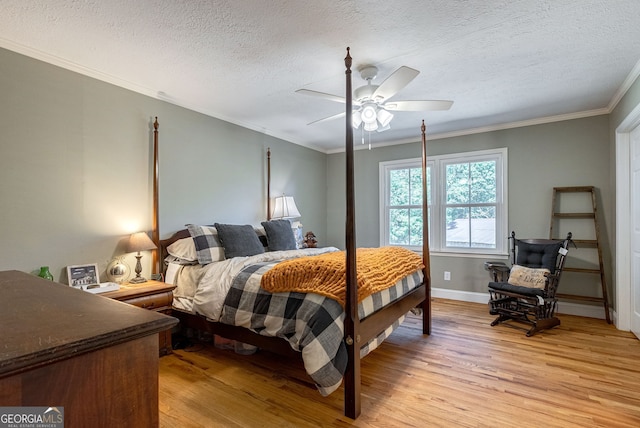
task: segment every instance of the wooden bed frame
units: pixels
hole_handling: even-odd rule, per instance
[[[348,353],[348,363],[344,378],[344,414],[354,420],[361,414],[361,402],[360,391],[361,387],[360,352],[361,347],[384,330],[400,317],[416,307],[422,308],[423,316],[423,334],[430,334],[431,326],[430,266],[428,241],[426,179],[426,128],[423,120],[422,127],[423,215],[423,240],[424,280],[422,284],[403,297],[362,320],[358,319],[357,304],[357,282],[356,277],[354,159],[352,116],[351,56],[348,48],[345,60],[346,74],[346,260],[347,276],[346,280],[347,294],[345,309],[344,338]],[[257,346],[266,350],[295,358],[300,358],[300,353],[292,350],[288,343],[281,339],[262,336],[243,328],[208,321],[202,316],[191,314],[174,309],[173,315],[180,319],[181,326],[196,329]],[[159,249],[154,255],[156,273],[161,272],[160,264],[168,254],[166,248],[176,240],[190,236],[188,230],[184,229],[177,232],[168,239],[160,240],[158,232],[158,125],[157,117],[154,126],[154,227],[153,236]],[[270,200],[270,189],[267,189],[267,215],[269,218]],[[269,188],[270,178],[270,149],[267,153],[269,177],[267,181]]]

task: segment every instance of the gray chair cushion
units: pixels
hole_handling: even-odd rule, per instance
[[[541,289],[519,286],[514,285],[504,282],[490,282],[488,286],[491,289],[495,290],[515,293],[527,296],[538,296],[545,297],[545,290]]]
[[[517,240],[517,245],[516,264],[532,268],[546,268],[552,273],[554,273],[556,268],[556,262],[559,251],[562,246],[562,242],[560,242],[549,244],[532,244]]]

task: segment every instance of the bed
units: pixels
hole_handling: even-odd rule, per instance
[[[160,250],[154,257],[154,271],[165,271],[164,266],[170,267],[168,274],[177,284],[173,315],[180,319],[182,327],[197,329],[245,344],[303,360],[307,371],[322,395],[330,394],[344,383],[344,414],[354,420],[361,412],[360,387],[360,359],[378,346],[401,322],[405,314],[418,308],[423,317],[423,334],[430,334],[431,320],[430,291],[430,271],[427,222],[424,218],[423,253],[416,266],[416,255],[402,248],[355,249],[354,168],[353,130],[351,124],[352,99],[351,74],[352,59],[347,47],[346,66],[346,210],[345,251],[334,248],[294,249],[288,244],[283,247],[275,245],[267,251],[256,248],[255,239],[249,236],[252,232],[263,246],[278,242],[283,225],[271,219],[264,223],[265,231],[244,225],[191,225],[160,241],[158,229],[158,121],[154,122],[154,237]],[[321,285],[320,289],[310,293],[298,290],[299,275],[308,276],[307,263],[314,263],[314,271],[335,266],[336,261],[341,261],[343,286],[335,288],[327,275],[310,279],[310,283]],[[388,254],[384,256],[398,265],[407,265],[390,269],[397,276],[390,276],[388,286],[370,289],[362,279],[385,250]],[[422,122],[423,214],[426,218],[426,127]],[[174,256],[177,247],[185,248],[191,241],[196,248],[196,262],[192,253],[190,263]],[[226,253],[228,249],[244,239],[249,239],[251,250]],[[268,150],[267,209],[269,214],[270,152]],[[261,234],[267,235],[267,239],[260,241]],[[229,226],[239,226],[233,232]],[[357,263],[363,268],[357,272]]]

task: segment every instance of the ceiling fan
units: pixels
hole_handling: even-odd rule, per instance
[[[406,66],[400,67],[379,85],[373,85],[372,81],[376,78],[378,71],[377,67],[369,65],[359,69],[360,75],[368,83],[354,90],[353,99],[354,110],[352,114],[353,127],[358,129],[362,123],[364,131],[376,131],[380,132],[390,129],[390,123],[394,116],[390,111],[425,111],[448,110],[454,101],[438,100],[417,100],[389,101],[389,99],[406,86],[421,72]],[[331,94],[305,89],[300,89],[295,92],[339,102],[346,103],[345,98]],[[343,112],[309,123],[309,125],[343,117],[347,113]]]

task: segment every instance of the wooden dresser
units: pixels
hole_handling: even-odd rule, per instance
[[[100,296],[106,297],[146,309],[170,315],[173,298],[173,293],[174,285],[152,280],[138,284],[122,284],[119,290],[100,294]],[[161,356],[171,353],[172,349],[171,334],[171,328],[159,333],[159,352]]]
[[[146,310],[95,295],[17,271],[0,272],[0,396],[0,406],[47,406],[64,408],[65,427],[153,427],[159,424],[158,401],[158,333],[168,330],[177,323],[176,319],[154,311]]]

